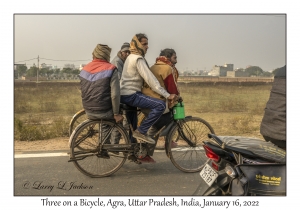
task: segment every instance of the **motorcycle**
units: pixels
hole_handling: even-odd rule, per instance
[[[194,194],[204,196],[215,195],[219,196],[223,195],[228,196],[270,195],[277,196],[286,196],[286,151],[269,142],[263,140],[238,136],[217,136],[213,134],[208,135],[211,141],[204,141],[203,147],[208,159],[199,174],[200,176],[200,183]]]

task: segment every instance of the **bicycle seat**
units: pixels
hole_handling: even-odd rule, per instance
[[[137,110],[137,108],[136,107],[128,106],[130,105],[120,103],[120,108],[124,110],[129,110],[134,111],[132,110]]]

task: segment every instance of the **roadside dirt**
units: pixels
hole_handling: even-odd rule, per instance
[[[15,152],[34,151],[43,151],[62,150],[69,150],[68,143],[69,138],[67,137],[63,137],[65,138],[58,138],[46,140],[26,141],[14,141],[14,148]]]

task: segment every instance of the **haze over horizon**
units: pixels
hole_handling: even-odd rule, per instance
[[[265,71],[270,71],[286,65],[286,14],[242,14],[234,15],[222,14],[208,15],[204,14],[152,15],[137,15],[101,14],[97,15],[83,14],[72,15],[42,14],[35,15],[21,14],[14,14],[14,63],[25,63],[29,67],[37,63],[38,55],[40,59],[39,64],[44,63],[63,68],[64,64],[73,64],[77,67],[81,64],[85,64],[91,61],[91,54],[94,48],[98,43],[105,44],[112,48],[111,60],[115,57],[122,44],[129,41],[137,33],[145,33],[149,39],[149,48],[145,58],[151,66],[163,48],[172,48],[177,52],[178,62],[176,66],[179,71],[194,70],[211,70],[214,65],[234,64],[234,68],[245,68],[249,65],[261,67]]]

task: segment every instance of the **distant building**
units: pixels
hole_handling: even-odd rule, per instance
[[[80,72],[86,64],[80,64],[79,68]]]
[[[46,68],[50,70],[52,70],[53,66],[51,64],[47,64],[43,63],[41,64],[40,64],[39,68],[42,69],[42,68]]]
[[[249,73],[248,72],[240,71],[235,71],[235,77],[249,77]]]
[[[233,69],[234,65],[232,64],[226,64],[226,62],[223,66],[219,66],[217,65],[213,66],[212,70],[210,71],[209,75],[214,76],[227,76],[227,72],[230,71],[234,72],[233,71]]]
[[[227,71],[227,75],[225,76],[230,77],[235,77],[235,71]]]

